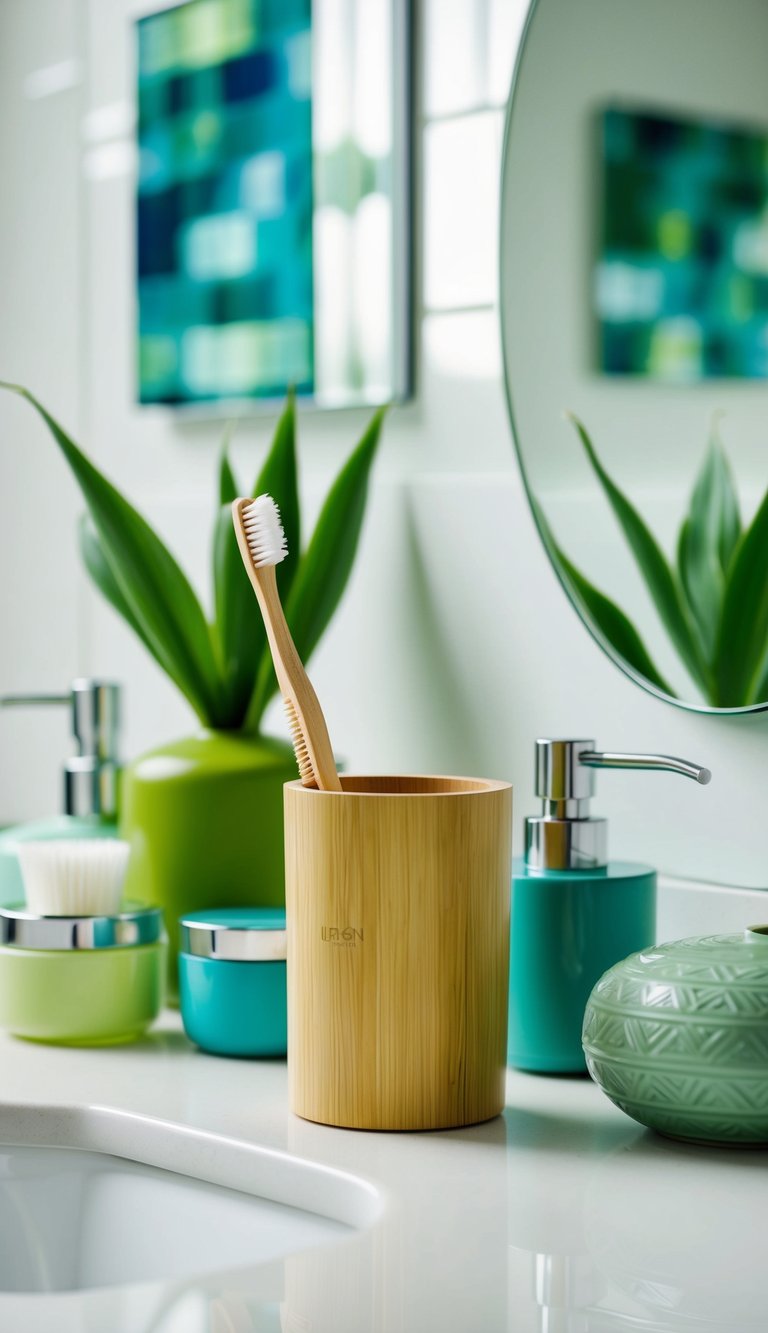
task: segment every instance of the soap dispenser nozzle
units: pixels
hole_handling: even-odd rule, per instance
[[[591,768],[618,769],[627,769],[641,771],[666,771],[676,773],[690,778],[702,785],[706,785],[711,781],[711,770],[674,756],[615,752],[582,751],[579,756],[579,763]]]
[[[72,732],[78,747],[78,754],[68,759],[64,767],[64,806],[66,814],[80,816],[97,816],[113,820],[117,812],[118,740],[120,716],[120,685],[91,678],[76,678],[67,693],[8,694],[0,696],[0,707],[60,705],[67,705],[71,708]]]
[[[536,793],[542,800],[542,815],[526,819],[526,861],[533,870],[564,870],[593,869],[607,865],[607,820],[590,816],[589,802],[594,793],[593,770],[603,768],[675,772],[705,785],[711,780],[710,770],[672,756],[595,751],[595,741],[540,739],[536,741]]]

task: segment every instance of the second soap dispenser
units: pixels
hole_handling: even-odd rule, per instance
[[[655,944],[656,872],[648,865],[607,861],[607,820],[591,816],[589,802],[594,793],[594,769],[605,768],[670,771],[707,783],[710,771],[669,756],[596,752],[594,741],[541,739],[536,741],[536,794],[543,800],[542,814],[526,819],[525,858],[515,862],[512,890],[508,1063],[521,1069],[545,1073],[581,1073],[586,1069],[581,1040],[583,1014],[590,992],[601,975],[623,957]]]
[[[65,762],[63,776],[63,800],[65,813],[0,831],[0,908],[24,901],[24,888],[19,859],[19,847],[23,842],[117,837],[117,804],[119,771],[118,740],[120,705],[120,687],[115,683],[89,678],[77,678],[67,694],[0,695],[0,708],[23,705],[66,706],[70,709],[73,736],[79,751]]]

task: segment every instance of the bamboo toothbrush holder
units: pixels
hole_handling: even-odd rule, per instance
[[[426,1130],[462,1126],[492,1118],[503,1110],[508,992],[512,788],[503,782],[447,777],[343,777],[341,792],[319,791],[294,782],[285,786],[288,959],[288,1060],[292,1111],[309,1120],[342,1127],[378,1130]]]

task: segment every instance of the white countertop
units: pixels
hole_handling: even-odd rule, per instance
[[[187,1314],[178,1320],[158,1319],[126,1314],[127,1302],[99,1308],[73,1293],[51,1323],[41,1315],[43,1296],[0,1296],[0,1329],[21,1333],[50,1327],[60,1333],[142,1333],[149,1328],[171,1333],[261,1333],[262,1329],[310,1333],[570,1333],[630,1329],[719,1333],[768,1328],[768,1152],[708,1149],[672,1143],[645,1131],[614,1108],[588,1079],[560,1079],[509,1073],[506,1113],[495,1121],[463,1131],[390,1135],[336,1130],[302,1121],[288,1112],[285,1064],[218,1059],[194,1051],[182,1034],[177,1014],[168,1014],[149,1037],[133,1046],[73,1051],[0,1038],[0,1142],[90,1147],[314,1209],[356,1226],[339,1240],[270,1265],[268,1291],[255,1272],[183,1284]],[[210,1314],[223,1292],[235,1314]],[[314,1176],[295,1167],[296,1158],[314,1164]],[[191,1289],[202,1296],[192,1315]]]

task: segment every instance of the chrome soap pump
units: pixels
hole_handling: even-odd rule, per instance
[[[515,862],[512,889],[508,1063],[524,1070],[555,1073],[578,1073],[586,1070],[581,1041],[582,1020],[588,997],[599,976],[622,958],[655,943],[656,872],[647,865],[607,861],[607,820],[590,816],[589,802],[594,793],[594,770],[604,768],[677,772],[706,785],[712,776],[707,769],[670,756],[596,752],[594,741],[539,739],[536,743],[536,794],[543,800],[542,814],[526,819],[525,858]]]
[[[65,694],[0,695],[0,707],[64,705],[70,707],[72,732],[78,752],[65,761],[63,773],[63,814],[7,829],[0,833],[0,907],[23,902],[24,890],[18,855],[19,842],[117,836],[117,805],[119,772],[118,743],[120,716],[120,685],[91,678],[76,678]]]

